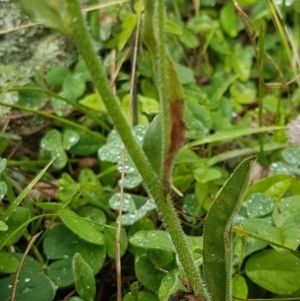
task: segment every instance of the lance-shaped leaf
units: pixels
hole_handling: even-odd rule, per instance
[[[247,187],[251,168],[254,158],[252,157],[241,162],[223,186],[211,206],[207,215],[204,228],[203,243],[203,276],[209,293],[214,301],[232,301],[232,281],[231,277],[232,271],[232,226],[233,218],[239,208],[244,192]]]

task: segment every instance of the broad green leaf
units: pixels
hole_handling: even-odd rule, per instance
[[[4,274],[8,274],[15,273],[17,270],[19,266],[19,260],[9,253],[1,252],[0,255],[0,273]]]
[[[156,267],[151,261],[147,252],[141,252],[143,253],[138,253],[135,257],[135,265],[134,265],[136,277],[141,283],[143,285],[148,289],[151,291],[157,291],[159,288],[162,279],[165,275],[165,273]]]
[[[65,77],[63,84],[63,90],[64,94],[68,96],[67,98],[73,100],[75,100],[82,96],[86,88],[85,80],[82,78],[81,74],[73,73],[75,74],[70,74]]]
[[[194,75],[192,69],[186,67],[180,64],[175,64],[175,69],[178,76],[178,77],[180,84],[184,85],[193,84],[195,79],[194,80]]]
[[[94,228],[88,220],[79,216],[73,211],[67,208],[66,208],[59,210],[59,215],[64,224],[73,232],[83,239],[91,243],[99,245],[103,245],[104,243],[104,237],[102,233]]]
[[[247,201],[247,213],[250,218],[255,217],[261,217],[266,215],[272,212],[273,208],[273,202],[272,198],[265,195],[261,193],[252,193]]]
[[[174,252],[174,248],[169,235],[168,232],[160,230],[151,230],[145,231],[141,230],[143,231],[139,231],[132,236],[129,240],[130,243],[138,247],[148,249],[158,249]]]
[[[39,274],[34,274],[26,275],[25,273],[21,273],[18,279],[18,283],[16,292],[16,296],[14,301],[30,301],[37,300],[50,301],[54,300],[56,288],[51,281],[46,275],[41,273]],[[11,290],[13,286],[14,275],[8,277],[0,279],[0,288],[1,286],[0,295],[0,300],[7,301],[11,300]]]
[[[263,219],[254,218],[247,220],[244,224],[244,229],[249,233],[255,235],[256,238],[273,245],[276,249],[281,246],[289,249],[296,250],[299,244],[298,238],[300,234],[300,230],[296,225],[286,227],[282,226],[283,227],[276,227],[272,225],[268,219]]]
[[[84,300],[89,301],[93,301],[95,297],[96,293],[96,282],[95,280],[93,271],[91,267],[86,262],[78,252],[74,256],[73,261],[72,268],[74,276],[76,289],[78,293]]]
[[[65,116],[69,115],[72,111],[73,107],[72,104],[62,99],[68,99],[69,101],[73,100],[72,97],[73,96],[66,93],[68,92],[62,91],[58,93],[58,96],[60,97],[55,97],[55,96],[51,98],[51,105],[56,115],[64,117]]]
[[[105,262],[107,251],[107,246],[106,242],[102,245],[101,246],[93,244],[90,243],[80,239],[75,249],[76,252],[80,253],[83,258],[90,266],[95,274],[96,274],[100,271],[103,266]]]
[[[74,181],[71,176],[66,173],[63,173],[62,177],[59,180],[59,186],[58,191],[59,199],[63,202],[65,203],[71,201],[74,197],[79,191],[80,186],[76,183]]]
[[[135,212],[137,209],[134,201],[130,194],[126,193],[124,193],[122,199],[122,211],[125,212]],[[109,203],[110,207],[114,210],[119,210],[120,204],[121,193],[116,193],[110,198]]]
[[[72,271],[72,265],[73,257],[70,257],[58,260],[57,260],[50,263],[47,268],[47,274],[49,277],[57,286],[62,287],[67,287],[74,283],[74,277]]]
[[[179,274],[178,269],[173,269],[172,271],[168,273],[163,277],[158,291],[158,295],[160,300],[170,300],[169,298],[178,291],[181,290],[185,290],[185,288],[179,279]]]
[[[213,168],[205,166],[197,168],[193,171],[194,176],[196,181],[203,184],[214,180],[219,179],[222,177],[222,173],[217,168]]]
[[[115,259],[116,255],[116,223],[111,223],[110,226],[105,229],[104,233],[107,245],[107,254],[110,258]],[[128,240],[127,235],[125,229],[121,228],[120,243],[120,256],[122,257],[125,253],[127,249],[128,245]]]
[[[277,252],[274,250],[264,250],[250,257],[246,263],[246,273],[249,278],[255,283],[265,289],[273,293],[281,295],[288,295],[292,294],[300,289],[300,285],[299,281],[300,275],[300,259],[296,256],[286,252]]]
[[[13,244],[19,240],[22,236],[24,232],[26,227],[23,227],[29,219],[30,217],[30,212],[27,208],[23,207],[18,207],[11,213],[9,218],[6,222],[7,227],[8,225],[8,230],[3,232],[1,230],[0,235],[0,250],[3,245],[8,246]]]
[[[8,230],[8,226],[5,222],[1,221],[0,222],[0,231],[7,231]]]
[[[25,86],[24,85],[24,90],[20,89],[18,93],[19,94],[18,105],[35,110],[40,110],[45,106],[48,101],[48,96],[45,94],[39,92],[34,90],[40,87],[32,83]]]
[[[199,47],[200,42],[196,34],[194,33],[190,30],[185,29],[182,34],[178,37],[180,41],[185,47],[193,49]]]
[[[221,24],[224,30],[230,37],[235,38],[238,34],[238,16],[236,12],[235,11],[233,4],[230,2],[229,2],[221,8],[220,20]]]
[[[79,135],[77,132],[69,129],[66,129],[63,134],[63,138],[62,145],[65,150],[68,150],[79,141],[80,136]]]
[[[289,164],[293,166],[300,166],[300,151],[298,147],[287,147],[289,148],[285,148],[282,152],[282,156],[285,161]]]
[[[166,32],[170,33],[171,34],[178,35],[182,35],[183,33],[181,27],[176,24],[176,23],[169,19],[166,19],[165,28]]]
[[[253,47],[249,46],[245,47],[240,45],[241,44],[237,44],[232,60],[234,70],[237,74],[240,81],[244,82],[248,81],[251,75],[253,60],[254,52]]]
[[[193,32],[197,34],[202,33],[209,32],[219,27],[218,22],[218,21],[212,19],[209,15],[205,14],[199,16],[191,18],[188,22],[187,25],[187,29],[189,29]]]
[[[103,227],[106,223],[106,216],[104,212],[100,209],[96,207],[90,206],[84,206],[77,211],[78,215],[79,215],[86,218],[91,221],[91,225],[95,227],[97,229],[102,229]]]
[[[251,82],[242,83],[242,82],[235,81],[231,86],[230,88],[230,92],[231,98],[235,103],[243,105],[248,104],[254,103],[256,100],[257,94],[257,90],[255,85]]]
[[[99,149],[98,154],[100,160],[117,163],[119,173],[120,172],[125,171],[124,187],[129,188],[134,188],[142,182],[142,179],[135,166],[132,159],[126,151],[125,154],[125,162],[124,167],[121,159],[123,155],[124,146],[118,134],[113,130],[109,135],[107,139],[107,144],[103,146]],[[146,127],[139,125],[134,127],[133,132],[134,137],[138,143],[138,144],[142,145],[146,131]]]
[[[248,158],[240,163],[218,193],[209,210],[206,219],[204,227],[203,244],[203,272],[204,280],[206,284],[208,292],[214,301],[231,301],[231,290],[232,282],[231,278],[232,270],[232,236],[231,238],[233,218],[240,206],[244,192],[248,185],[250,170],[253,162],[253,158]]]
[[[41,141],[41,150],[46,152],[50,152],[51,158],[55,159],[53,166],[58,169],[60,169],[64,167],[65,166],[67,162],[67,158],[64,150],[62,144],[62,136],[61,134],[58,130],[54,129],[48,131]]]
[[[245,278],[239,275],[235,275],[233,278],[232,283],[232,288],[233,286],[232,293],[233,297],[237,297],[232,299],[234,300],[237,298],[242,299],[246,299],[248,295],[248,287]]]
[[[62,33],[70,35],[72,33],[70,24],[71,24],[70,17],[67,12],[66,1],[54,0],[46,0],[42,2],[39,0],[14,0],[14,2],[18,4],[25,13],[34,21],[56,30],[61,31]]]
[[[95,111],[104,113],[105,111],[106,113],[106,109],[103,102],[100,94],[98,93],[93,93],[95,94],[90,94],[85,97],[79,101],[80,104]]]
[[[274,224],[279,227],[284,226],[300,226],[300,214],[299,216],[300,208],[300,204],[299,195],[294,195],[294,196],[283,198],[277,203],[274,209],[272,217],[273,217]]]
[[[48,86],[53,87],[62,87],[65,77],[71,73],[69,69],[63,66],[54,66],[50,68],[46,75],[46,78],[45,78],[48,85]]]
[[[174,252],[162,250],[154,249],[149,249],[148,253],[151,260],[155,266],[159,267],[164,270],[169,270],[175,266],[176,266],[176,260]]]
[[[147,202],[137,209],[136,211],[127,213],[122,215],[122,225],[131,225],[135,223],[139,220],[143,218],[148,212],[153,210],[156,209],[156,206],[154,202],[148,201]]]
[[[288,187],[287,182],[288,181],[290,181],[290,177],[286,175],[272,175],[270,176],[262,179],[255,183],[250,187],[247,190],[244,197],[244,200],[247,200],[250,196],[251,194],[256,193],[263,193],[266,195],[267,190],[268,192],[268,196],[273,197],[277,196],[281,197],[283,192],[279,192],[277,188],[275,187],[281,186]],[[282,182],[286,183],[283,185],[279,185],[277,184],[281,182]],[[270,193],[271,189],[275,193]],[[285,188],[283,193],[285,192],[287,188]]]
[[[45,254],[48,259],[61,259],[71,257],[75,254],[75,248],[78,243],[78,236],[76,235],[64,225],[62,224],[50,229],[47,231],[43,241],[43,249]]]

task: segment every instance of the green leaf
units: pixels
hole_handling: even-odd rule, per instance
[[[4,182],[0,180],[0,200],[2,200],[5,196],[7,192],[7,184]]]
[[[35,90],[35,89],[40,87],[34,84],[29,84],[25,86],[24,85],[24,90],[19,90],[19,94],[18,105],[35,110],[39,110],[43,108],[46,104],[48,101],[48,97],[47,95]]]
[[[105,229],[104,233],[107,244],[107,254],[110,258],[115,259],[116,255],[116,223],[111,223],[110,226]],[[127,235],[125,229],[121,229],[120,242],[120,256],[122,257],[125,253],[127,249],[128,244],[128,240]]]
[[[71,73],[69,69],[63,66],[54,66],[50,68],[46,75],[46,81],[48,86],[53,87],[62,87],[65,77]]]
[[[162,279],[165,275],[165,273],[163,272],[154,265],[150,259],[148,254],[147,252],[143,252],[136,255],[135,260],[135,273],[138,280],[148,289],[152,291],[157,291],[159,288]]]
[[[179,274],[178,269],[173,269],[172,271],[168,273],[163,277],[158,291],[158,295],[160,300],[170,300],[170,296],[171,296],[180,290],[185,290],[185,288],[181,282],[179,278]]]
[[[222,173],[216,168],[212,168],[205,166],[197,168],[193,171],[193,174],[195,178],[196,181],[203,184],[214,180],[219,179],[222,177]]]
[[[254,53],[253,47],[249,46],[245,47],[244,45],[242,46],[239,44],[237,44],[235,51],[232,58],[233,67],[238,76],[239,80],[243,82],[249,81],[251,75]]]
[[[148,212],[153,210],[157,208],[154,202],[148,201],[147,202],[137,209],[136,211],[127,213],[122,215],[122,225],[131,225],[135,223],[144,217]]]
[[[284,198],[280,199],[280,200],[275,206],[272,217],[273,217],[274,224],[279,227],[284,226],[296,226],[300,227],[300,215],[299,217],[300,208],[299,195],[295,195],[293,196]]]
[[[71,201],[75,195],[79,192],[79,185],[76,183],[74,181],[71,177],[71,176],[66,173],[63,173],[62,177],[59,180],[59,188],[58,192],[59,198],[61,201],[65,203]]]
[[[91,268],[82,257],[79,252],[74,255],[73,262],[73,271],[75,282],[76,289],[78,293],[84,300],[89,301],[93,301],[95,297],[96,293],[96,284],[94,276],[93,271]]]
[[[8,246],[13,244],[19,240],[22,236],[25,230],[25,227],[23,227],[29,219],[30,217],[30,212],[27,208],[23,207],[17,207],[12,213],[7,221],[6,222],[7,227],[8,225],[8,230],[4,232],[0,231],[0,246],[4,246],[2,245]]]
[[[224,30],[230,37],[235,38],[238,34],[238,16],[236,12],[235,11],[233,4],[230,2],[228,2],[221,10],[220,17],[220,21],[222,26]]]
[[[242,82],[235,81],[231,86],[230,89],[231,98],[235,103],[244,105],[246,104],[250,104],[256,101],[256,96],[257,92],[255,84],[251,82],[242,83]]]
[[[194,80],[194,75],[192,70],[191,69],[186,67],[183,65],[176,63],[174,64],[176,72],[178,76],[180,84],[184,85],[193,84],[195,79]]]
[[[0,255],[0,273],[4,273],[8,274],[15,273],[17,270],[19,266],[19,260],[9,253],[1,252]]]
[[[176,24],[176,23],[169,19],[166,19],[165,28],[166,32],[170,33],[171,34],[178,35],[182,35],[183,33],[181,27]]]
[[[184,29],[183,34],[182,34],[178,37],[180,41],[185,47],[193,49],[199,47],[200,43],[200,42],[196,34],[195,35],[192,31]]]
[[[247,213],[250,218],[255,217],[261,217],[267,215],[267,214],[272,212],[273,208],[273,202],[272,198],[265,195],[261,193],[254,193],[252,194],[251,194],[247,202]]]
[[[232,281],[232,284],[233,288],[232,293],[233,297],[237,297],[235,298],[232,299],[234,300],[238,298],[241,299],[246,299],[248,295],[248,287],[245,278],[239,275],[235,275]]]
[[[273,244],[274,248],[279,248],[280,251],[280,245],[289,249],[296,250],[299,244],[298,238],[300,234],[300,228],[295,225],[291,226],[291,225],[286,226],[278,227],[273,226],[268,219],[263,219],[253,218],[248,220],[244,223],[244,227],[247,232],[253,234],[258,238],[259,238],[264,242],[268,242],[269,244]]]
[[[80,253],[83,258],[90,266],[95,274],[96,274],[100,271],[103,266],[105,262],[107,251],[107,246],[106,242],[102,245],[101,246],[93,244],[90,243],[80,239],[75,249],[77,251],[76,252]]]
[[[231,296],[232,252],[232,223],[235,215],[240,206],[244,192],[248,185],[250,170],[253,162],[253,158],[248,158],[240,163],[218,193],[209,210],[206,219],[204,227],[203,244],[203,275],[209,293],[214,301],[231,301]]]
[[[64,131],[63,135],[63,139],[62,143],[63,149],[68,150],[79,141],[80,136],[79,135],[77,132],[69,129],[68,129]]]
[[[73,259],[72,257],[68,257],[63,259],[57,260],[49,264],[47,268],[47,274],[49,277],[57,286],[62,287],[67,287],[74,283],[74,276],[72,272],[72,263]]]
[[[155,170],[157,174],[161,176],[162,174],[163,159],[162,150],[162,146],[161,142],[162,136],[162,121],[161,114],[158,114],[150,124],[145,135],[143,143],[143,149],[154,170]]]
[[[77,213],[81,216],[86,218],[91,221],[91,225],[95,227],[97,229],[103,228],[103,227],[106,223],[106,216],[104,212],[100,209],[96,207],[90,206],[85,206],[81,208],[80,208]]]
[[[283,252],[281,253],[274,250],[264,250],[250,257],[246,264],[246,273],[249,278],[255,283],[265,289],[273,293],[281,295],[288,295],[292,294],[300,289],[299,276],[300,278],[300,259],[292,254]]]
[[[55,294],[55,288],[50,280],[47,276],[43,274],[39,274],[27,276],[25,274],[21,274],[19,278],[16,292],[16,296],[14,301],[29,301],[36,300],[37,296],[39,300],[48,301],[53,301]],[[11,296],[11,289],[13,285],[14,275],[9,277],[0,279],[0,285],[2,288],[0,292],[0,299],[4,301],[9,301]]]
[[[70,24],[71,22],[70,17],[67,12],[66,3],[65,1],[55,0],[46,0],[42,2],[39,0],[14,0],[29,17],[34,21],[38,23],[41,23],[46,26],[60,31],[65,34],[71,34],[72,32]]]
[[[0,173],[1,173],[5,170],[6,164],[6,159],[2,158],[0,158]]]
[[[121,51],[124,47],[128,40],[129,40],[136,25],[137,19],[137,15],[135,14],[130,13],[129,15],[128,13],[124,20],[122,26],[122,31],[120,35],[119,36],[118,47],[118,51]]]
[[[80,104],[95,111],[104,113],[105,111],[106,113],[106,107],[105,107],[100,94],[96,92],[97,93],[90,94],[85,97],[79,101]]]
[[[62,136],[61,134],[58,130],[54,129],[48,131],[41,141],[41,150],[44,151],[49,152],[51,156],[51,158],[55,159],[53,166],[58,169],[62,168],[66,165],[67,161],[67,157],[62,145]]]
[[[129,193],[124,193],[123,196],[122,207],[122,211],[125,212],[133,212],[137,210],[135,203],[133,199]],[[119,210],[120,204],[121,193],[115,193],[109,200],[109,204],[112,210]]]
[[[142,230],[135,233],[129,240],[130,243],[135,246],[142,248],[149,249],[153,249],[164,250],[174,252],[174,248],[169,235],[168,232],[160,230],[151,230],[146,231]]]
[[[59,215],[64,224],[72,231],[80,237],[85,240],[91,243],[99,245],[103,245],[104,243],[104,237],[102,233],[94,228],[89,221],[83,218],[78,215],[73,211],[67,208],[66,208],[59,210]]]
[[[81,75],[82,74],[73,73],[75,74],[70,74],[65,77],[63,84],[63,90],[64,94],[68,96],[67,98],[72,99],[70,100],[75,100],[82,96],[85,91],[86,87],[85,81],[84,80]]]
[[[55,96],[51,98],[51,105],[56,115],[61,116],[66,116],[70,114],[72,112],[73,106],[69,103],[61,98],[67,99],[70,101],[72,100],[71,96],[66,93],[65,91],[62,91],[58,93],[58,96],[60,97],[55,97]]]
[[[45,254],[48,259],[61,259],[73,256],[75,252],[75,248],[78,243],[78,236],[76,235],[64,225],[62,224],[48,230],[44,238],[43,243],[43,249]]]

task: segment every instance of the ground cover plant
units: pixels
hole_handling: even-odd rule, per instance
[[[1,106],[10,109],[3,118],[0,146],[0,195],[1,199],[0,224],[0,300],[162,300],[300,300],[299,222],[299,119],[295,120],[299,106],[299,21],[300,9],[298,1],[191,1],[91,1],[29,1],[17,0],[16,4],[34,21],[66,36],[78,51],[73,63],[36,70],[26,85],[17,85],[23,74],[12,63],[1,68],[3,75],[15,69],[14,74],[1,90]],[[4,100],[9,93],[16,93],[18,101],[12,104]],[[37,128],[26,135],[20,129]],[[289,124],[288,139],[285,132]]]

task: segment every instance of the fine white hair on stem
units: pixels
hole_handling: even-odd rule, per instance
[[[288,124],[287,135],[289,139],[290,142],[296,145],[300,146],[300,117],[299,115],[296,119]]]

